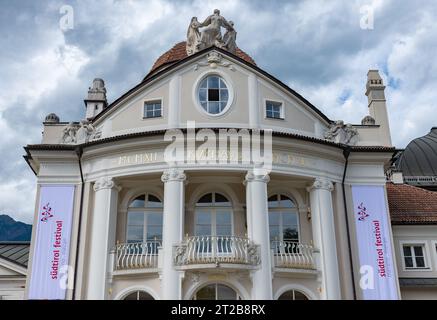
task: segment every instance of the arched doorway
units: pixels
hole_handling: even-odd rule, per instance
[[[309,298],[303,293],[297,290],[288,290],[281,294],[278,300],[309,300]]]
[[[226,285],[218,283],[213,283],[203,287],[196,291],[196,292],[193,296],[192,300],[241,300],[241,298],[237,292],[232,288]]]
[[[141,290],[137,290],[130,293],[122,299],[125,300],[154,300],[154,299],[150,294],[146,292]]]

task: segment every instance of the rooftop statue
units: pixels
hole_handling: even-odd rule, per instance
[[[204,49],[214,45],[229,51],[234,54],[236,53],[236,32],[233,26],[233,22],[228,22],[225,18],[221,16],[219,10],[215,9],[213,14],[206,18],[204,22],[199,23],[196,16],[192,18],[187,31],[187,39],[186,46],[187,54],[190,55]],[[223,38],[222,36],[221,28],[225,28],[227,30]],[[199,28],[203,28],[200,32]]]

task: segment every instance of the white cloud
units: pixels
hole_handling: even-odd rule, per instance
[[[35,182],[29,169],[22,159],[22,145],[39,142],[42,117],[45,112],[62,112],[72,120],[83,112],[82,100],[93,77],[105,77],[110,99],[114,99],[142,79],[156,58],[175,43],[184,40],[187,25],[192,15],[204,20],[218,4],[224,17],[234,21],[238,33],[237,42],[245,51],[256,59],[258,65],[289,85],[322,110],[328,117],[358,124],[367,112],[367,99],[364,95],[367,69],[379,68],[388,87],[386,91],[393,141],[397,147],[404,147],[411,139],[427,133],[430,127],[436,124],[435,110],[437,98],[437,62],[434,56],[437,51],[437,23],[431,13],[437,10],[435,1],[422,1],[420,6],[413,2],[402,2],[391,0],[324,1],[320,0],[304,1],[227,1],[195,0],[188,3],[169,1],[128,1],[102,0],[89,6],[89,1],[81,0],[71,2],[74,12],[74,29],[65,33],[59,28],[59,9],[66,1],[52,0],[48,4],[28,7],[2,8],[10,11],[11,22],[5,22],[4,28],[12,37],[0,39],[0,46],[5,47],[12,41],[14,46],[0,52],[0,145],[8,150],[0,168],[0,210],[25,221],[31,221]],[[375,25],[373,30],[360,30],[360,8],[363,4],[375,8]]]

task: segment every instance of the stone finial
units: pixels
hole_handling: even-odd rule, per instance
[[[54,113],[49,113],[51,114],[48,114],[45,118],[44,122],[47,123],[58,123],[60,122],[60,118]]]
[[[232,21],[228,22],[225,18],[220,15],[220,10],[215,9],[213,14],[208,17],[201,24],[196,17],[192,17],[187,32],[186,50],[188,55],[190,55],[209,47],[214,46],[224,49],[234,54],[236,53],[236,37],[237,33],[234,28],[234,24]],[[222,28],[226,28],[226,33],[222,37]],[[198,28],[204,28],[201,30]]]
[[[375,120],[372,116],[368,115],[364,117],[361,122],[362,125],[375,125]]]
[[[338,120],[331,124],[329,128],[326,131],[324,135],[325,139],[329,140],[333,142],[349,145],[355,145],[357,141],[358,137],[358,133],[357,129],[350,124],[344,124],[343,120]]]

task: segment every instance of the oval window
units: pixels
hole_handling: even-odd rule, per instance
[[[224,79],[217,75],[209,75],[201,81],[199,86],[198,93],[198,99],[201,106],[208,114],[214,115],[221,114],[225,110],[228,105],[229,99],[229,92],[228,88]]]

